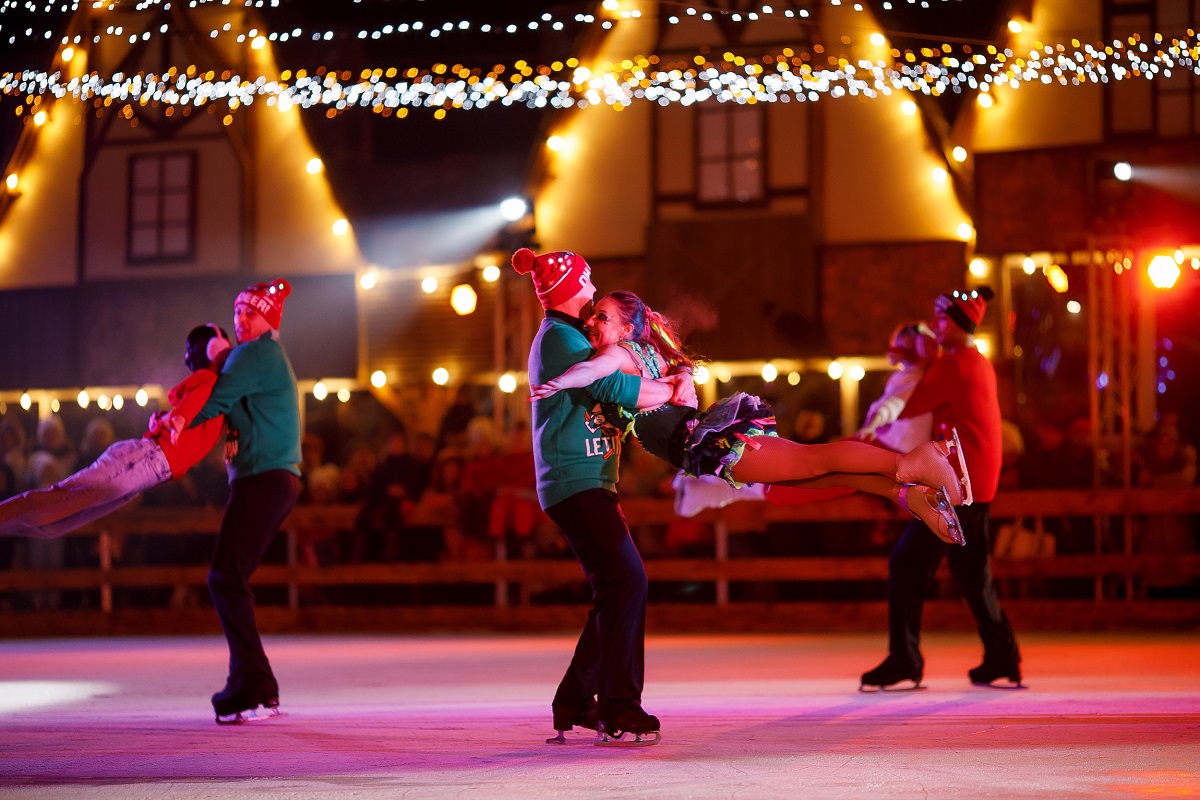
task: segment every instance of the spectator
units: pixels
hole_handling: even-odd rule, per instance
[[[450,447],[464,447],[466,443],[466,433],[471,420],[476,416],[476,412],[471,393],[471,386],[464,384],[457,388],[454,401],[446,410],[439,426],[437,442],[437,449],[441,450]]]
[[[1195,485],[1197,476],[1197,451],[1192,445],[1184,442],[1174,418],[1164,417],[1146,439],[1139,456],[1137,483],[1139,487],[1162,489],[1186,489]],[[1178,515],[1161,515],[1139,521],[1137,529],[1140,552],[1170,557],[1195,552],[1195,537],[1190,517]],[[1187,570],[1173,570],[1174,560],[1163,564],[1163,569],[1151,571],[1154,576],[1145,580],[1146,590],[1153,595],[1172,595],[1187,587],[1192,582]]]

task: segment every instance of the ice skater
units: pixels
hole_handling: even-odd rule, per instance
[[[994,366],[974,347],[973,335],[994,293],[985,287],[973,291],[942,294],[935,301],[934,329],[943,353],[930,367],[904,407],[901,420],[933,412],[933,430],[953,428],[960,433],[964,455],[973,475],[974,504],[959,509],[966,546],[949,549],[927,537],[920,523],[910,523],[893,549],[889,559],[888,602],[888,655],[883,662],[860,677],[863,691],[920,687],[925,663],[920,650],[920,630],[924,596],[942,559],[948,557],[950,571],[977,622],[984,650],[982,663],[967,673],[972,684],[990,685],[1002,677],[1015,686],[1021,685],[1020,654],[1011,625],[998,603],[990,568],[989,506],[998,488],[1002,457],[1001,417]]]
[[[650,408],[669,403],[675,392],[695,394],[689,377],[677,376],[665,382],[644,379],[619,372],[581,383],[579,388],[532,404],[533,444],[539,504],[563,533],[579,561],[593,591],[593,605],[571,661],[552,702],[553,724],[558,734],[547,742],[566,742],[563,734],[575,725],[600,731],[597,744],[653,744],[659,740],[660,721],[642,708],[647,581],[641,557],[631,537],[616,491],[620,445],[619,431],[608,421],[617,415],[616,406]],[[572,252],[557,252],[538,255],[523,247],[511,259],[518,274],[530,274],[545,314],[530,350],[528,365],[530,380],[542,383],[592,356],[592,348],[582,330],[581,313],[596,294],[586,259]]]
[[[229,352],[209,399],[196,414],[193,425],[224,415],[230,430],[226,448],[230,490],[208,577],[208,587],[230,650],[229,673],[225,686],[211,697],[218,723],[237,723],[252,718],[259,707],[265,708],[268,716],[279,716],[279,689],[256,627],[253,593],[247,585],[278,529],[297,502],[300,488],[300,438],[299,399],[294,372],[278,339],[284,304],[292,289],[287,281],[278,279],[248,287],[235,297],[234,328],[238,344]],[[187,422],[173,413],[166,422],[173,431],[184,431]]]
[[[929,441],[908,454],[898,454],[861,442],[847,441],[805,445],[777,437],[772,408],[759,398],[738,392],[701,413],[694,406],[666,405],[632,415],[632,430],[647,451],[691,475],[717,475],[735,487],[746,484],[779,484],[809,488],[843,486],[893,499],[929,527],[943,542],[961,544],[961,527],[953,506],[962,503],[971,483],[965,469],[959,475],[954,466],[955,446],[949,442]],[[689,376],[693,361],[685,352],[670,320],[650,310],[633,292],[615,291],[600,300],[585,325],[590,342],[598,349],[595,356],[546,381],[531,385],[531,397],[542,401],[561,391],[583,386],[616,373],[656,378],[678,370]]]
[[[174,440],[160,423],[166,412],[156,412],[151,418],[148,432],[142,438],[117,441],[104,450],[91,465],[46,488],[29,490],[0,503],[0,535],[55,539],[111,513],[135,498],[138,494],[168,481],[180,478],[211,451],[221,435],[224,425],[223,417],[214,417]],[[225,331],[210,323],[192,329],[186,337],[184,361],[191,374],[168,392],[168,399],[179,418],[189,423],[209,398],[221,365],[231,346]]]

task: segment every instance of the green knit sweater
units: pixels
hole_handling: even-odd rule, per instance
[[[299,401],[295,375],[281,345],[267,333],[258,338],[234,347],[228,355],[208,401],[193,420],[193,425],[224,413],[232,435],[236,437],[237,448],[229,467],[231,480],[277,469],[284,469],[300,476],[300,434]]]
[[[585,389],[568,389],[533,403],[533,441],[539,501],[544,510],[581,491],[596,488],[616,491],[620,434],[603,416],[600,403],[612,403],[631,408],[636,407],[640,384],[640,377],[619,372],[596,381]],[[532,344],[527,367],[531,384],[541,384],[560,375],[573,365],[591,357],[593,351],[582,331],[578,320],[560,312],[548,311]]]

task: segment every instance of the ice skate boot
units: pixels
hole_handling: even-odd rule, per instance
[[[1015,689],[1027,688],[1023,685],[1019,661],[992,661],[985,657],[984,662],[967,672],[972,684],[994,688]],[[995,681],[1005,678],[1010,683],[1006,684],[995,685]]]
[[[561,706],[552,706],[553,720],[556,736],[545,739],[547,744],[564,744],[568,742],[564,734],[576,726],[592,730],[598,732],[599,726],[597,704],[595,698],[588,698],[584,703],[584,707],[580,709]]]
[[[935,440],[924,443],[910,452],[899,457],[897,466],[896,479],[900,484],[942,487],[946,490],[946,497],[952,506],[969,505],[973,502],[969,475],[956,430],[951,428],[951,441]]]
[[[966,545],[960,521],[954,508],[946,498],[945,490],[938,491],[922,486],[902,486],[899,493],[899,504],[922,522],[942,540],[949,544]]]
[[[277,683],[272,676],[236,677],[231,676],[223,689],[212,696],[212,703],[218,724],[226,725],[241,724],[249,722],[286,716],[279,708],[278,689]],[[258,713],[260,707],[264,710]]]
[[[889,656],[878,666],[862,675],[859,691],[866,693],[885,691],[911,691],[925,688],[921,683],[923,675],[923,666],[905,665]]]
[[[599,733],[595,743],[598,746],[621,747],[634,747],[654,745],[661,741],[660,726],[658,718],[645,712],[640,706],[633,706],[625,709],[601,721]]]

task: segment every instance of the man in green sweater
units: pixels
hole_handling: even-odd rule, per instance
[[[631,408],[655,408],[670,402],[677,386],[686,381],[685,391],[692,388],[690,376],[672,376],[661,383],[617,372],[583,389],[566,390],[533,403],[533,438],[539,504],[562,531],[584,569],[595,600],[571,662],[552,703],[554,726],[558,734],[547,742],[564,742],[563,733],[576,725],[604,731],[601,743],[610,743],[621,733],[633,734],[631,743],[652,744],[658,740],[659,720],[641,708],[644,673],[644,638],[647,586],[642,560],[633,542],[616,493],[620,432],[609,417],[616,413],[615,405]],[[559,252],[537,255],[524,247],[513,255],[513,265],[519,274],[530,274],[546,315],[531,346],[528,368],[529,384],[542,384],[594,353],[582,330],[581,313],[596,294],[585,259],[575,253]]]
[[[235,299],[234,324],[238,345],[231,350],[206,404],[194,418],[193,425],[224,413],[229,429],[226,446],[230,491],[208,578],[211,596],[230,649],[229,675],[225,687],[213,695],[212,702],[219,723],[239,723],[260,706],[277,715],[279,689],[256,627],[253,595],[247,584],[278,529],[297,502],[300,485],[300,435],[299,398],[294,372],[278,339],[284,300],[292,291],[287,281],[280,279],[246,288]],[[178,429],[179,424],[173,417],[169,424]]]

